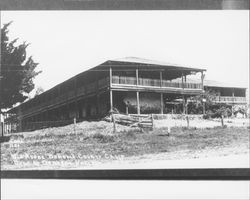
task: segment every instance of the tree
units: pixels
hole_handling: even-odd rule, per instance
[[[17,103],[22,102],[28,98],[28,94],[34,89],[34,85],[33,80],[41,71],[36,72],[35,70],[38,64],[34,61],[32,57],[27,57],[26,50],[29,44],[25,42],[19,45],[16,45],[17,39],[10,41],[8,35],[8,28],[11,22],[3,25],[1,29],[1,57],[0,80],[0,110],[10,108]]]

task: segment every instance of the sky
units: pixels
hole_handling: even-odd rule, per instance
[[[27,41],[30,45],[27,50],[28,55],[32,55],[34,60],[39,63],[37,70],[42,70],[42,73],[37,76],[34,81],[36,87],[41,87],[46,90],[77,74],[97,65],[109,59],[113,59],[131,56],[178,64],[186,66],[208,69],[207,70],[205,79],[220,81],[233,84],[240,86],[249,87],[249,11],[245,10],[233,10],[201,11],[194,11],[1,11],[1,25],[8,22],[13,21],[9,29],[9,33],[10,39],[19,38],[18,42]]]

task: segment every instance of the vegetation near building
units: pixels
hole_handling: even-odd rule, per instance
[[[8,28],[11,23],[6,23],[1,29],[1,57],[0,80],[0,123],[1,121],[1,115],[4,109],[10,108],[17,103],[21,103],[28,98],[28,94],[34,89],[34,85],[33,80],[41,71],[37,72],[35,70],[38,64],[34,61],[32,57],[27,57],[27,53],[26,50],[29,44],[25,42],[17,46],[18,39],[10,40],[8,36],[8,32],[9,32]]]
[[[26,50],[29,44],[25,42],[19,45],[16,45],[18,39],[10,41],[8,35],[8,28],[10,23],[5,24],[1,30],[1,79],[1,94],[0,109],[11,108],[14,104],[23,102],[24,100],[28,98],[28,94],[34,89],[34,85],[33,80],[41,71],[37,72],[35,70],[38,64],[34,61],[32,57],[27,57],[27,53]]]

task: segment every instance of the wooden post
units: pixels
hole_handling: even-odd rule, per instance
[[[139,72],[137,67],[136,72],[136,84],[138,87],[139,83]]]
[[[202,90],[204,90],[204,78],[205,76],[202,70],[201,74],[201,78]]]
[[[185,101],[185,107],[186,113],[188,116],[188,102],[187,97]]]
[[[163,93],[160,93],[160,102],[161,106],[160,104],[161,108],[161,114],[163,114],[164,108],[163,95]]]
[[[140,114],[140,109],[139,96],[139,92],[137,90],[136,94],[137,100],[137,114]]]
[[[110,90],[109,88],[110,94],[110,110],[112,113],[113,109],[113,99],[112,84],[112,67],[110,67],[109,70],[110,85]]]
[[[233,112],[234,100],[235,95],[234,94],[234,88],[232,92],[233,102],[232,100],[233,104],[232,102],[232,108],[231,113],[232,111],[232,115],[233,117]]]
[[[113,92],[110,88],[110,110],[112,113],[113,109]]]
[[[112,67],[109,68],[109,72],[110,84],[110,89],[112,86]]]
[[[151,114],[152,126],[152,131],[154,128],[154,119],[153,114]]]
[[[183,71],[182,73],[182,77],[181,75],[182,81],[182,87],[184,90],[184,86],[183,75]]]
[[[128,109],[128,104],[126,102],[126,115],[128,115],[129,114]]]
[[[183,114],[185,114],[185,99],[184,94],[182,100],[183,98]]]
[[[187,124],[187,128],[189,128],[189,118],[187,114],[186,116]]]
[[[167,129],[168,127],[167,132],[167,136],[170,136],[171,130],[171,128],[169,124],[168,126]]]
[[[113,132],[116,133],[116,125],[115,118],[112,112],[111,115],[111,119],[113,123]]]
[[[223,128],[224,126],[224,117],[222,113],[221,118],[221,122]]]
[[[77,79],[75,76],[74,81],[74,85],[75,99],[74,104],[75,114],[73,115],[77,116],[78,109],[77,102]]]
[[[160,71],[160,86],[161,88],[163,84],[162,83],[162,71]]]

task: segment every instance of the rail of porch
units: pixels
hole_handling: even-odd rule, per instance
[[[215,100],[214,101],[214,102],[219,103],[246,103],[246,97],[242,97],[230,96],[216,96]]]
[[[200,83],[195,83],[181,82],[177,82],[166,80],[155,79],[143,78],[138,78],[138,82],[136,77],[131,77],[113,76],[112,77],[112,84],[119,85],[143,86],[156,87],[164,87],[188,89],[193,89],[202,90],[203,88],[202,84]]]

